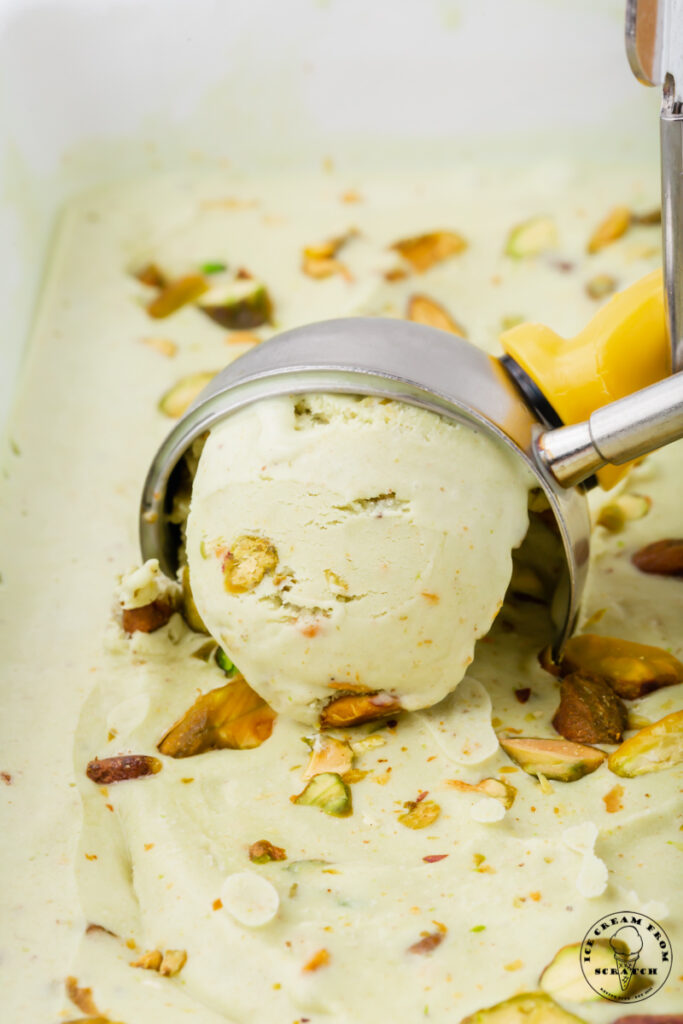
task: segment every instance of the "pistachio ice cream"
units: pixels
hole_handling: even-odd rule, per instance
[[[408,711],[435,704],[455,688],[472,660],[476,640],[487,632],[501,604],[512,570],[511,550],[522,542],[527,526],[527,495],[530,475],[503,445],[481,433],[416,407],[369,397],[308,395],[267,400],[236,413],[211,432],[201,456],[193,487],[187,534],[187,553],[194,599],[205,626],[256,689],[276,710],[304,721],[315,722],[323,705],[347,689],[386,693]]]
[[[500,331],[522,317],[571,335],[586,323],[608,290],[634,282],[659,262],[658,227],[622,219],[622,234],[590,256],[586,246],[616,203],[645,216],[658,204],[658,169],[535,162],[525,152],[523,169],[470,166],[455,156],[444,172],[247,177],[221,171],[125,183],[76,198],[63,216],[35,323],[31,352],[4,459],[0,516],[0,648],[6,681],[0,719],[3,897],[0,932],[2,1022],[97,1020],[132,1024],[416,1024],[609,1024],[630,1014],[680,1015],[683,936],[681,765],[683,757],[683,581],[670,573],[681,545],[681,443],[649,457],[609,497],[594,491],[590,576],[579,628],[560,665],[539,656],[552,636],[540,565],[515,580],[496,615],[526,518],[525,486],[505,452],[477,434],[403,407],[343,398],[286,399],[251,410],[213,433],[203,458],[189,531],[191,574],[204,624],[186,582],[165,580],[154,560],[140,566],[136,509],[149,461],[176,418],[214,371],[276,331],[344,314],[426,317],[496,355]],[[596,921],[623,909],[650,915],[671,941],[674,968],[644,1003],[619,1005],[597,995],[580,971],[579,946]],[[276,709],[294,704],[305,716],[338,680],[349,688],[356,665],[385,693],[384,718],[345,728],[313,724]],[[595,958],[616,995],[623,991],[608,934]],[[531,505],[540,552],[552,551],[553,524]],[[652,968],[646,941],[633,977],[648,987]],[[405,703],[434,705],[410,712],[391,706],[395,691]],[[338,456],[325,463],[324,432]],[[189,488],[173,511],[184,520]]]

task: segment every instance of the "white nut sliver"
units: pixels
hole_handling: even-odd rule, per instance
[[[462,765],[476,765],[490,758],[499,748],[499,741],[491,723],[492,707],[491,699],[484,685],[472,676],[466,675],[452,694],[439,704],[420,714],[419,718],[429,729],[441,750],[450,760]]]
[[[279,896],[277,890],[269,881],[253,871],[242,871],[228,876],[223,884],[221,891],[221,898],[223,906],[238,922],[246,926],[259,927],[270,922],[278,912],[279,904]]]
[[[500,821],[505,817],[505,807],[498,799],[490,797],[484,797],[473,804],[470,810],[471,817],[476,821],[482,823],[488,823]]]

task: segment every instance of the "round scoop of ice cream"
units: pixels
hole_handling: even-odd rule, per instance
[[[511,550],[521,543],[527,528],[527,495],[531,475],[503,444],[483,433],[404,403],[367,397],[316,394],[263,400],[231,416],[212,430],[201,455],[193,487],[187,530],[187,554],[195,602],[206,627],[252,685],[276,710],[305,722],[316,722],[323,706],[342,693],[366,690],[391,694],[407,711],[434,705],[457,686],[472,659],[475,641],[489,630],[512,574]]]

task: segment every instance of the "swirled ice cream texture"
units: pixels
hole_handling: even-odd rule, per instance
[[[321,707],[346,684],[392,693],[408,711],[437,703],[457,686],[471,661],[476,640],[487,632],[501,604],[512,571],[511,550],[522,542],[527,526],[527,494],[530,478],[519,459],[490,436],[416,407],[370,397],[312,395],[269,399],[238,412],[213,430],[202,453],[194,484],[187,533],[187,552],[195,601],[208,629],[239,667],[251,685],[277,710],[307,722],[315,719]]]

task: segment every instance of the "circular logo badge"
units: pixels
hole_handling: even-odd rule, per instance
[[[653,995],[665,984],[672,967],[672,952],[670,940],[661,925],[645,914],[632,911],[621,911],[601,917],[587,932],[580,946],[580,962],[583,975],[592,989],[603,998],[616,1002],[631,1003],[646,999]]]

